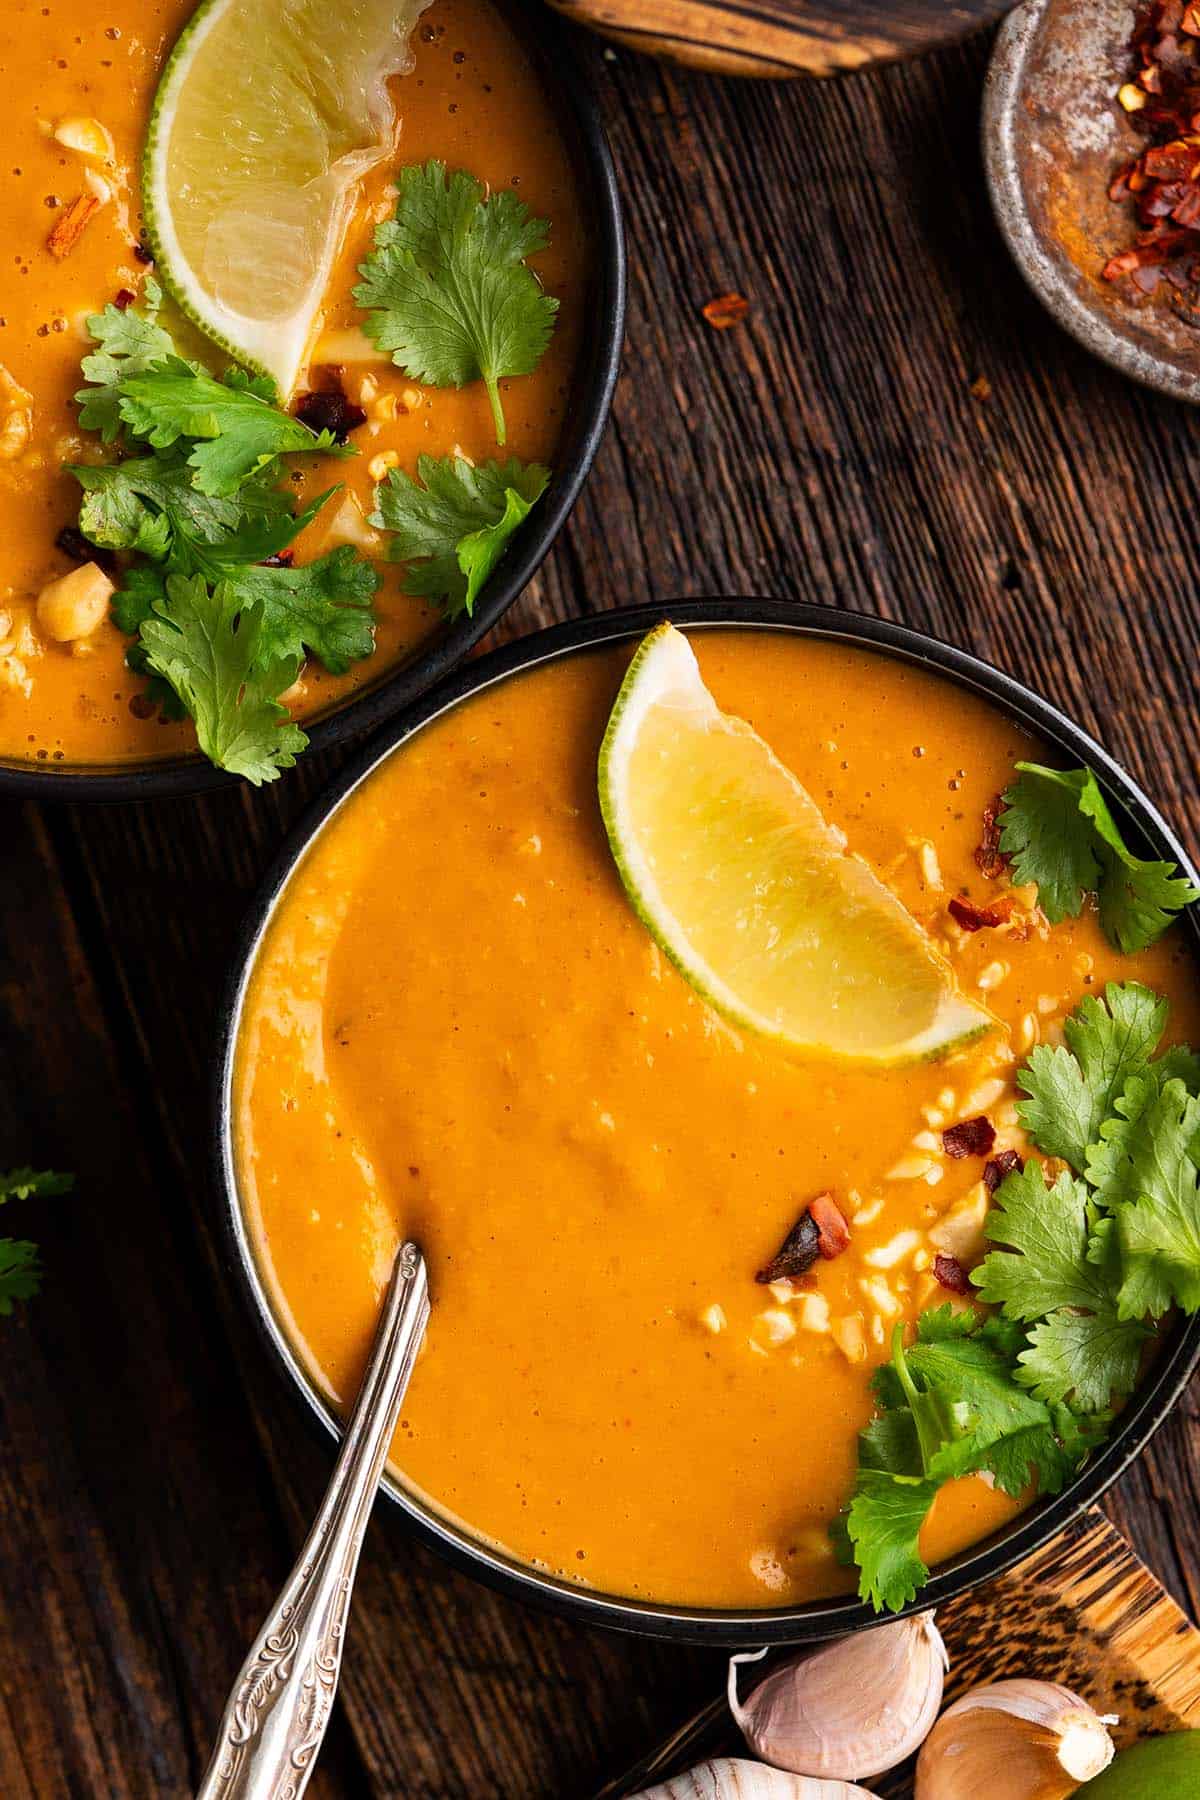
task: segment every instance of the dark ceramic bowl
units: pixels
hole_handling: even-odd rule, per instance
[[[1173,860],[1196,882],[1197,870],[1152,803],[1103,749],[1051,703],[974,657],[915,631],[848,611],[738,597],[624,609],[539,632],[473,663],[410,706],[389,723],[308,809],[265,880],[243,930],[234,973],[223,1006],[215,1104],[216,1170],[229,1264],[271,1352],[310,1411],[333,1438],[340,1424],[309,1378],[288,1339],[258,1269],[238,1203],[231,1140],[231,1078],[245,986],[264,932],[289,877],[313,840],[357,786],[406,740],[464,699],[535,666],[591,648],[635,641],[664,617],[697,631],[721,627],[796,634],[861,646],[928,669],[989,700],[1040,738],[1068,765],[1088,764],[1097,774],[1126,839],[1143,854]],[[494,1587],[579,1621],[679,1641],[735,1646],[819,1640],[869,1626],[876,1616],[853,1596],[783,1608],[741,1611],[651,1604],[581,1588],[527,1566],[479,1539],[386,1475],[382,1488],[409,1528],[458,1566]],[[1199,1315],[1168,1328],[1153,1366],[1123,1412],[1109,1441],[1065,1493],[1035,1505],[1006,1529],[936,1569],[913,1611],[941,1605],[1029,1555],[1097,1499],[1139,1453],[1179,1396],[1200,1357]],[[1176,924],[1200,952],[1200,907]]]
[[[312,753],[340,747],[389,720],[454,668],[514,603],[541,565],[576,501],[603,434],[618,373],[624,331],[626,262],[621,208],[612,158],[596,102],[575,61],[567,30],[539,4],[532,10],[512,5],[557,111],[559,126],[570,149],[589,226],[593,260],[592,284],[584,305],[584,332],[563,434],[549,490],[511,542],[480,595],[472,615],[447,624],[409,660],[382,674],[377,682],[305,727]],[[231,784],[237,779],[217,770],[198,754],[189,757],[119,765],[47,765],[0,759],[0,792],[44,799],[122,801],[191,794]]]

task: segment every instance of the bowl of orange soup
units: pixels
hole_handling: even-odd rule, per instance
[[[1085,1245],[1078,1243],[1070,1300],[976,1309],[971,1282],[1023,1205],[1064,1217],[1083,1190],[1063,1155],[1039,1163],[1024,1092],[1061,1074],[1073,1046],[1096,1078],[1078,1023],[1108,1006],[1150,1009],[1146,1051],[1188,1119],[1196,1061],[1180,1045],[1200,1035],[1196,924],[1186,912],[1144,949],[1111,943],[1112,903],[1039,904],[994,826],[1018,764],[1091,769],[1134,872],[1190,864],[1162,817],[1102,748],[1046,701],[981,661],[906,628],[840,611],[749,599],[639,607],[536,634],[461,671],[394,720],[310,810],[264,885],[248,923],[228,1001],[219,1079],[219,1173],[233,1268],[274,1356],[317,1420],[335,1434],[355,1391],[398,1240],[414,1235],[428,1258],[433,1314],[383,1485],[399,1513],[427,1540],[478,1577],[588,1622],[722,1644],[816,1638],[852,1629],[913,1599],[886,1556],[858,1576],[845,1562],[845,1522],[891,1477],[875,1414],[906,1404],[894,1375],[908,1343],[905,1386],[933,1392],[935,1353],[951,1366],[970,1322],[968,1399],[947,1406],[919,1535],[920,1605],[934,1605],[1012,1563],[1052,1535],[1120,1473],[1169,1410],[1200,1355],[1197,1321],[1164,1301],[1156,1328],[1130,1323],[1133,1363],[1113,1384],[1044,1406],[1019,1357],[1048,1356],[1044,1326],[1005,1323],[1010,1309],[1069,1338],[1111,1308],[1086,1297]],[[940,1052],[867,1063],[793,1050],[722,1015],[663,951],[622,885],[597,794],[597,756],[638,640],[666,616],[682,630],[720,712],[748,722],[924,935],[963,1003],[987,1018]],[[988,1408],[1039,1451],[1017,1480],[997,1456],[953,1459]],[[900,1492],[921,1488],[912,1445],[898,1453]],[[862,1564],[879,1520],[859,1514]]]
[[[0,323],[0,790],[115,799],[201,789],[236,773],[271,780],[304,743],[324,749],[376,725],[453,667],[529,582],[571,509],[598,445],[615,381],[624,319],[624,252],[614,172],[595,104],[573,64],[567,33],[541,10],[494,0],[406,0],[365,100],[347,72],[330,105],[311,70],[282,77],[273,115],[283,143],[321,161],[350,147],[332,221],[304,216],[301,175],[264,199],[234,187],[253,162],[246,116],[263,84],[252,63],[254,9],[236,0],[116,0],[98,13],[15,0],[0,18],[0,67],[11,102],[0,201],[13,254]],[[196,305],[196,282],[244,281],[248,256],[268,288],[298,232],[330,226],[327,285],[310,300],[302,348],[258,323],[223,334],[211,297]],[[241,417],[129,409],[139,348],[157,381],[174,354],[193,376],[240,381]],[[459,208],[467,260],[453,266],[385,245],[432,195]],[[472,280],[493,295],[490,308],[457,323],[486,339],[499,379],[479,379],[480,344],[465,338],[438,362],[437,313],[448,292],[465,315]],[[247,423],[283,446],[264,471],[251,453],[212,480],[189,450],[241,452]],[[229,143],[204,141],[204,104],[213,105],[241,41],[250,68],[229,74]],[[185,210],[195,179],[190,155],[216,195],[217,214],[201,226]],[[188,86],[192,53],[214,20],[229,38]],[[298,14],[354,21],[393,16],[375,0],[327,15],[304,0]],[[261,613],[262,644],[240,664],[238,634]],[[153,191],[153,144],[172,137],[160,194]],[[469,582],[458,566],[481,530],[487,541]],[[503,306],[520,314],[513,341],[495,345]],[[202,278],[185,240],[189,228],[210,260]],[[198,601],[172,585],[172,572],[203,583]],[[219,633],[216,673],[199,667]],[[218,584],[237,577],[223,618]],[[246,758],[239,709],[257,745]]]

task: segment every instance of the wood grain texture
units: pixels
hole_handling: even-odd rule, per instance
[[[1146,782],[1194,848],[1200,844],[1196,670],[1200,659],[1193,491],[1200,417],[1124,384],[1050,325],[1008,264],[986,206],[976,144],[985,41],[831,84],[726,83],[616,51],[578,33],[621,167],[631,251],[631,330],[612,426],[572,523],[502,634],[632,600],[728,590],[840,603],[929,628],[1021,675],[1083,720]],[[174,1800],[189,1793],[247,1641],[293,1556],[330,1464],[329,1445],[307,1435],[295,1400],[267,1366],[221,1266],[207,1181],[208,1086],[217,990],[242,910],[287,826],[328,769],[315,760],[267,792],[97,810],[0,808],[0,1166],[31,1156],[78,1170],[77,1196],[13,1212],[13,1228],[42,1236],[50,1274],[45,1294],[21,1321],[0,1321],[0,1795],[41,1800]],[[583,1631],[523,1610],[449,1572],[381,1515],[371,1527],[347,1653],[337,1728],[312,1791],[322,1800],[578,1800],[621,1770],[719,1687],[720,1658]],[[1188,1612],[1200,1606],[1200,1415],[1194,1390],[1110,1498],[1108,1510]],[[703,302],[733,289],[752,302],[742,325],[717,333],[703,321]]]
[[[1111,1732],[1120,1749],[1141,1737],[1196,1727],[1200,1722],[1200,1633],[1097,1509],[1091,1509],[1053,1542],[998,1579],[938,1610],[938,1621],[950,1662],[945,1691],[948,1703],[987,1681],[1029,1676],[1057,1681],[1084,1697],[1100,1714],[1118,1719]],[[712,1756],[745,1755],[746,1748],[722,1692],[627,1772],[596,1795],[595,1800],[620,1800]],[[912,1761],[871,1784],[887,1800],[905,1800],[912,1794]]]
[[[1013,0],[882,0],[549,0],[557,10],[630,49],[647,52],[712,72],[781,80],[803,74],[824,76],[924,52],[952,41],[1009,9]]]

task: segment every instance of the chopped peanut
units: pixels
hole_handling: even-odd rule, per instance
[[[63,120],[55,127],[53,135],[58,142],[82,155],[102,161],[112,161],[115,153],[111,135],[100,121],[91,117],[71,117]]]
[[[828,1301],[819,1293],[805,1292],[800,1297],[795,1309],[795,1319],[799,1329],[814,1332],[823,1333],[830,1331],[830,1321]]]
[[[19,383],[6,366],[0,363],[0,461],[11,461],[21,456],[28,446],[33,424],[33,396]]]
[[[946,1212],[930,1230],[929,1239],[936,1249],[950,1255],[966,1269],[979,1261],[985,1251],[984,1225],[990,1205],[990,1198],[986,1185],[981,1181],[972,1188],[966,1198]]]
[[[918,1249],[921,1241],[920,1235],[916,1230],[908,1229],[900,1232],[885,1243],[866,1253],[864,1260],[871,1267],[881,1269],[890,1269],[903,1260],[911,1253]]]
[[[392,448],[381,452],[372,458],[368,464],[368,473],[373,481],[380,482],[384,479],[389,470],[398,466],[400,458],[398,452]]]
[[[370,555],[379,553],[380,533],[367,523],[356,497],[350,493],[345,493],[327,523],[325,533],[325,544],[350,544]]]
[[[848,1361],[854,1364],[865,1361],[867,1348],[864,1318],[861,1313],[855,1313],[832,1320],[830,1330],[831,1336]]]
[[[759,1342],[774,1347],[789,1341],[794,1337],[796,1329],[795,1323],[789,1314],[781,1308],[770,1308],[761,1313],[755,1321],[754,1329],[755,1335]]]
[[[45,635],[58,642],[69,642],[89,636],[106,617],[110,600],[115,590],[114,584],[97,564],[89,562],[48,584],[40,592],[36,605],[37,622]]]

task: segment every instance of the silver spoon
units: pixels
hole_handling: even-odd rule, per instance
[[[428,1283],[423,1255],[415,1244],[405,1241],[398,1251],[366,1372],[325,1498],[295,1567],[247,1657],[227,1705],[209,1767],[197,1792],[197,1800],[300,1800],[315,1764],[335,1698],[347,1616],[362,1540],[409,1380],[429,1317]]]

